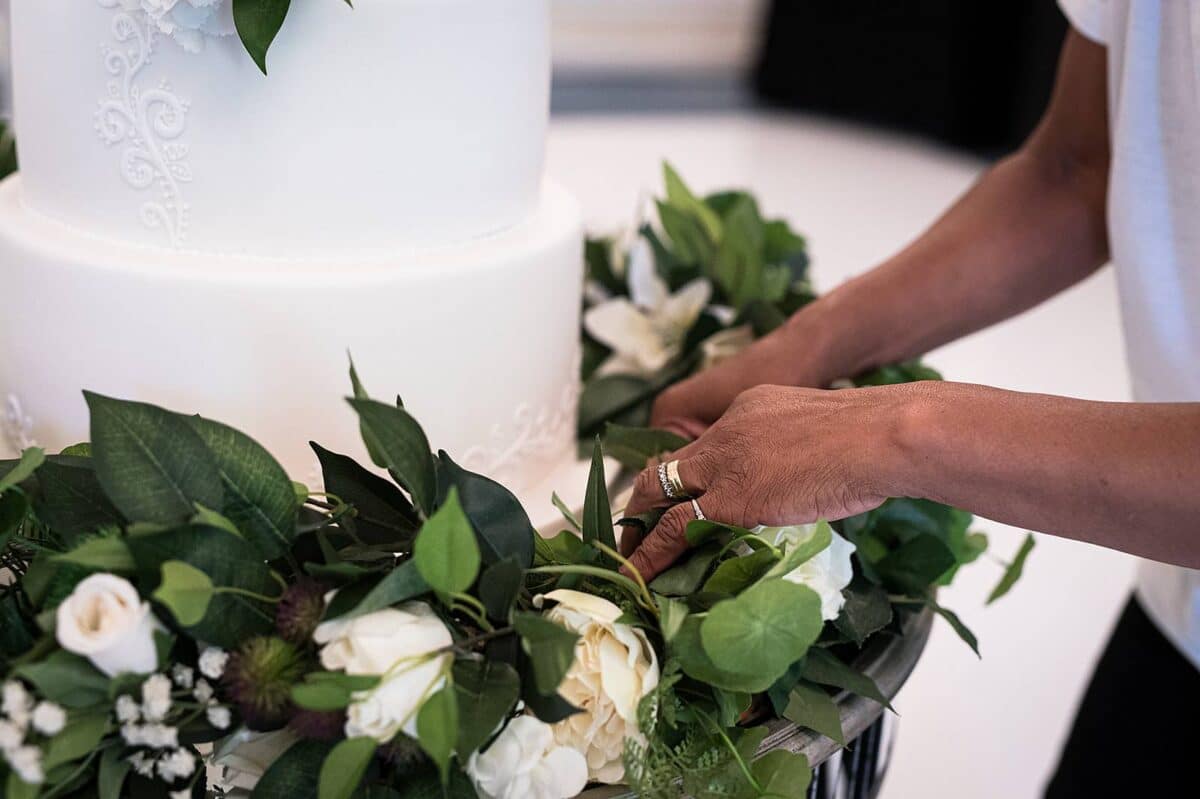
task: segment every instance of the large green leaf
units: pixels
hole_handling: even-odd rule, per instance
[[[679,449],[687,445],[689,440],[669,431],[650,428],[629,427],[612,423],[605,426],[604,447],[606,454],[618,460],[623,466],[638,471],[642,470],[650,459]]]
[[[1007,568],[1001,579],[987,599],[987,604],[991,604],[1001,598],[1009,592],[1019,580],[1022,575],[1025,563],[1036,543],[1032,534],[1028,534],[1022,544],[1013,560]]]
[[[622,417],[632,409],[641,405],[646,404],[644,417],[633,422],[644,422],[648,420],[649,402],[656,392],[656,386],[643,378],[630,375],[614,374],[592,378],[585,385],[579,402],[578,431],[581,436],[589,436],[601,431],[606,422]]]
[[[85,539],[82,543],[67,552],[54,556],[54,560],[74,564],[98,571],[125,573],[135,571],[136,564],[125,540],[119,535],[113,534]]]
[[[298,505],[291,481],[282,466],[257,442],[232,427],[196,416],[185,418],[209,448],[215,458],[224,490],[223,514],[231,520],[251,543],[255,544],[269,559],[279,558],[289,551],[297,533]]]
[[[514,558],[510,557],[493,564],[481,574],[477,595],[491,618],[502,623],[507,623],[520,593],[524,580],[525,572]]]
[[[105,735],[108,723],[108,712],[93,712],[83,714],[72,714],[66,727],[58,734],[52,737],[47,746],[43,762],[43,769],[49,771],[61,765],[74,761],[92,753]]]
[[[890,703],[873,679],[860,671],[846,664],[827,650],[819,647],[815,647],[810,649],[803,663],[802,672],[804,679],[817,684],[841,688],[875,701],[891,709]]]
[[[695,195],[671,165],[664,161],[663,166],[663,176],[668,202],[681,211],[695,216],[700,222],[708,236],[714,241],[721,240],[723,229],[722,222],[716,211]]]
[[[413,561],[424,580],[435,590],[447,594],[464,592],[474,583],[479,572],[481,557],[474,530],[459,501],[457,488],[451,487],[447,498],[423,526],[414,543]]]
[[[23,451],[19,460],[9,468],[0,474],[0,493],[20,484],[33,475],[45,461],[45,453],[41,448],[31,447]]]
[[[860,575],[856,575],[850,585],[843,592],[845,603],[834,624],[841,633],[861,646],[869,636],[888,625],[893,617],[893,610],[885,590]]]
[[[809,588],[781,580],[767,580],[750,587],[737,597],[720,602],[711,609],[701,625],[701,638],[706,655],[720,668],[734,673],[759,675],[772,682],[784,673],[791,664],[803,657],[819,635],[823,624],[819,596]]]
[[[121,791],[132,765],[127,758],[121,756],[121,749],[116,747],[105,749],[102,753],[98,770],[96,788],[98,795],[98,799],[121,799]]]
[[[931,598],[926,598],[925,604],[949,623],[957,635],[970,647],[977,657],[981,657],[977,638],[973,633],[954,612],[938,604]]]
[[[919,535],[896,548],[875,564],[875,568],[888,588],[916,595],[922,595],[942,574],[955,565],[956,559],[949,547],[933,535]]]
[[[801,726],[809,728],[830,738],[841,745],[845,745],[845,738],[840,719],[839,709],[826,692],[819,687],[808,683],[801,682],[794,687],[790,695],[788,703],[783,713],[783,717]]]
[[[40,697],[57,703],[69,708],[83,708],[107,701],[109,679],[83,658],[60,649],[43,659],[24,664],[15,669],[14,674],[26,680],[35,686]]]
[[[491,660],[459,659],[454,663],[453,680],[457,698],[459,725],[456,748],[460,758],[464,759],[483,745],[492,735],[517,702],[520,691],[520,677],[509,664]]]
[[[457,489],[460,502],[476,533],[484,564],[491,564],[512,556],[522,568],[528,568],[533,562],[535,532],[527,514],[515,496],[503,486],[488,478],[461,468],[444,452],[439,452],[440,493],[447,497],[452,486]]]
[[[27,516],[29,504],[26,495],[20,492],[13,491],[0,494],[0,552],[3,552],[10,538],[22,524]]]
[[[93,460],[89,457],[50,456],[38,472],[39,491],[34,505],[40,518],[69,545],[80,537],[104,527],[123,526],[126,521],[105,494],[95,473]]]
[[[736,308],[742,309],[756,299],[769,299],[764,291],[763,224],[755,202],[751,197],[747,196],[740,199],[725,220],[725,232],[714,260],[712,276]]]
[[[211,508],[223,507],[224,493],[217,465],[208,447],[183,417],[152,405],[118,400],[85,391],[91,414],[91,432],[96,474],[107,496],[126,518],[134,522],[177,523],[192,516],[196,503]]]
[[[162,564],[168,561],[181,561],[204,573],[216,587],[231,587],[269,597],[279,595],[279,588],[257,549],[243,539],[219,528],[200,525],[190,525],[161,532],[129,536],[128,543],[139,569],[153,584],[157,584]],[[227,649],[234,649],[250,636],[270,632],[274,625],[274,606],[250,597],[233,593],[217,593],[212,599],[202,620],[187,629],[193,637]]]
[[[318,787],[323,764],[326,757],[333,748],[335,744],[320,741],[300,740],[294,744],[270,764],[252,792],[253,799],[318,799]]]
[[[514,616],[514,626],[521,637],[524,650],[532,665],[537,689],[540,694],[548,696],[554,694],[573,663],[575,645],[578,635],[553,621],[532,613],[521,613]]]
[[[684,673],[695,680],[728,691],[755,693],[766,691],[776,681],[769,674],[737,673],[722,669],[713,663],[706,653],[701,640],[702,619],[696,616],[689,616],[682,621],[669,647],[669,654],[678,660]]]
[[[763,795],[769,797],[781,797],[785,799],[806,799],[813,772],[805,755],[781,749],[777,749],[766,753],[751,764],[751,772],[763,789]]]
[[[380,459],[377,465],[387,468],[412,496],[414,502],[427,516],[433,511],[437,495],[437,479],[434,459],[425,434],[415,419],[403,409],[373,400],[347,399],[359,416],[365,443]]]
[[[320,768],[318,794],[319,799],[349,799],[357,790],[376,751],[378,744],[372,737],[357,737],[343,740],[334,747],[325,758]]]
[[[716,594],[735,595],[751,585],[768,572],[777,559],[775,554],[769,549],[763,549],[744,556],[730,558],[721,563],[704,584],[703,592]]]
[[[713,237],[709,234],[701,220],[695,215],[668,202],[658,201],[657,207],[661,224],[671,243],[672,254],[689,265],[701,265],[710,263],[714,256],[716,248]]]
[[[233,0],[233,17],[237,31],[246,49],[263,74],[267,74],[266,62],[267,52],[283,24],[292,0]]]
[[[161,564],[161,579],[158,587],[153,594],[153,598],[167,608],[181,625],[188,627],[198,624],[205,616],[215,593],[214,585],[205,573],[181,561],[167,561]]]
[[[712,541],[691,551],[682,562],[661,573],[648,586],[657,593],[669,596],[687,597],[695,593],[703,583],[707,574],[723,550],[723,546],[718,542]]]
[[[604,465],[604,456],[599,437],[594,442],[591,463],[585,496],[582,520],[582,534],[585,544],[596,540],[612,549],[616,548],[615,534],[613,525],[611,504],[608,496]]]
[[[325,615],[325,619],[348,618],[364,615],[414,598],[431,590],[414,561],[409,560],[402,563],[376,582],[352,585],[339,591],[330,603]]]
[[[369,471],[347,456],[332,452],[315,443],[310,443],[321,464],[325,490],[353,506],[355,510],[354,522],[358,536],[365,542],[371,544],[394,544],[399,549],[407,549],[420,525],[420,520],[407,497],[391,482]]]

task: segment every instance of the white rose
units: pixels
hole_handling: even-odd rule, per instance
[[[417,713],[426,699],[443,686],[452,658],[452,653],[433,654],[452,645],[451,634],[442,621],[426,603],[409,601],[398,608],[389,608],[347,620],[336,620],[320,623],[313,635],[314,641],[321,646],[320,659],[324,668],[353,675],[381,675],[384,680],[375,688],[355,694],[347,713],[346,733],[348,737],[370,736],[382,742],[390,741],[399,730],[415,737]]]
[[[832,540],[828,547],[784,576],[785,580],[808,587],[817,593],[821,600],[821,611],[823,620],[828,621],[836,619],[845,603],[843,591],[854,577],[851,556],[857,547],[832,530]],[[776,546],[791,550],[809,540],[815,534],[817,524],[770,528],[762,527],[754,529],[756,534]]]
[[[157,660],[154,632],[162,628],[153,615],[147,602],[142,601],[136,590],[127,580],[110,574],[95,574],[84,579],[58,608],[56,615],[56,639],[65,650],[86,657],[98,669],[110,677],[122,673],[146,674],[155,671]]]
[[[483,799],[567,799],[581,792],[588,781],[587,761],[580,752],[565,746],[556,745],[551,727],[538,719],[527,715],[513,718],[485,752],[473,754],[468,761],[467,770]]]
[[[231,0],[120,0],[123,10],[143,14],[159,33],[170,36],[188,52],[200,52],[204,49],[206,36],[213,37],[230,35],[237,32],[233,17]]]
[[[595,596],[571,590],[555,590],[544,597],[559,603],[546,613],[546,617],[579,634],[574,662],[558,691],[565,699],[583,711],[553,726],[554,737],[560,744],[585,753],[590,779],[609,784],[619,783],[625,777],[622,759],[625,738],[638,736],[637,711],[639,701],[659,683],[659,668],[656,654],[643,632],[629,625],[616,623],[622,612],[613,603]]]

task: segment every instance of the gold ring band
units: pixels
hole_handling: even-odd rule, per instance
[[[689,494],[682,481],[679,474],[679,461],[673,460],[666,463],[665,473],[674,495],[679,498],[684,499],[688,498]]]

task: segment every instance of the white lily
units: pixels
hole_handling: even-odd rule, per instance
[[[618,297],[600,303],[585,313],[584,326],[591,336],[614,352],[600,368],[600,374],[622,373],[649,376],[660,370],[680,354],[686,335],[708,304],[712,293],[711,284],[704,278],[694,279],[673,294],[655,269],[653,251],[646,239],[639,237],[630,250],[626,277],[631,297]]]

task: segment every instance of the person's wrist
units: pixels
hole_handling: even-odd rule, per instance
[[[837,330],[820,299],[796,312],[774,335],[780,347],[780,355],[787,368],[787,385],[824,388],[837,379],[850,376],[836,359]]]
[[[949,411],[946,401],[947,385],[935,380],[878,388],[883,396],[876,435],[882,444],[873,462],[875,467],[872,479],[879,493],[891,497],[906,497],[925,498],[928,493],[926,476],[930,465],[938,461],[938,444],[943,426],[947,423]]]

